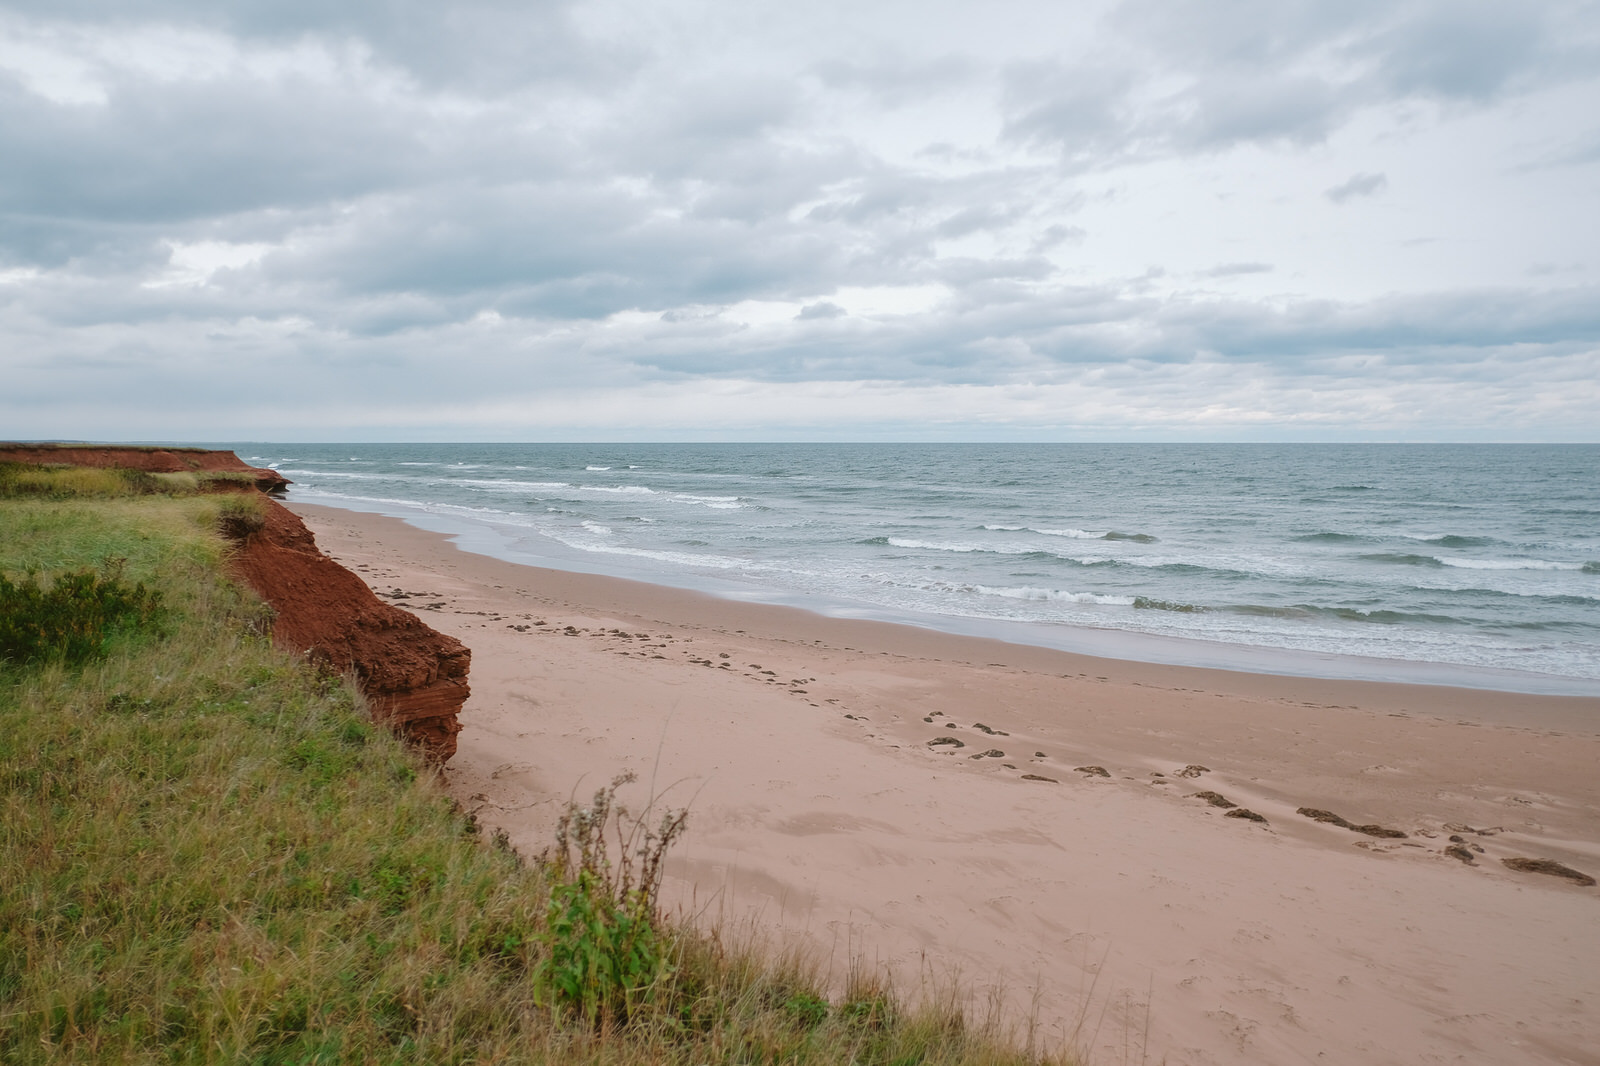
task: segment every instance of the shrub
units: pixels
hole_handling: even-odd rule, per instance
[[[629,771],[595,793],[589,808],[570,801],[557,826],[554,866],[558,879],[552,887],[546,924],[540,938],[547,951],[534,970],[535,991],[542,1005],[581,1016],[590,1026],[605,1029],[624,1024],[668,974],[666,937],[656,908],[666,851],[686,827],[687,810],[665,811],[654,829],[647,823],[651,807],[635,818],[615,800],[618,788],[637,779]],[[608,833],[613,833],[618,854],[613,860]]]
[[[31,573],[22,583],[14,583],[0,574],[0,661],[21,664],[55,658],[71,663],[78,663],[103,652],[107,640],[118,630],[143,628],[155,620],[160,610],[160,593],[140,584],[130,587],[122,582],[115,566],[104,576],[87,570],[60,575],[48,590],[40,586]]]

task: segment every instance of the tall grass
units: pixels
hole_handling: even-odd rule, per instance
[[[33,1063],[398,1063],[587,1062],[1014,1063],[1027,1057],[947,1008],[908,1014],[868,981],[830,1003],[809,968],[790,957],[728,947],[721,938],[667,925],[648,911],[661,959],[648,995],[631,997],[627,1013],[585,1015],[550,1002],[535,976],[552,958],[551,891],[574,883],[559,867],[530,864],[481,837],[414,756],[368,719],[348,680],[313,673],[261,637],[261,604],[222,575],[226,542],[215,531],[223,501],[205,497],[127,496],[88,501],[44,493],[0,501],[0,573],[49,576],[119,564],[126,579],[161,589],[164,612],[159,629],[115,631],[92,660],[0,665],[0,1062]]]

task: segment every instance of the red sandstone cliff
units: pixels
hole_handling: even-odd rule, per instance
[[[178,447],[174,448],[104,445],[2,443],[0,447],[0,461],[52,465],[123,468],[155,473],[201,472],[246,472],[254,474],[257,488],[270,493],[280,492],[292,482],[274,470],[248,466],[231,451]]]
[[[439,633],[408,612],[378,599],[360,578],[320,552],[310,532],[294,513],[264,497],[265,521],[261,529],[241,534],[230,567],[274,608],[273,639],[278,646],[356,676],[375,720],[387,723],[435,763],[445,763],[456,751],[457,716],[469,693],[470,650],[455,638]],[[230,451],[178,448],[0,443],[0,461],[135,469],[153,473],[192,472],[250,472],[263,492],[279,492],[291,482],[275,471],[247,466]]]
[[[456,751],[457,715],[469,693],[470,649],[457,640],[432,629],[414,615],[378,599],[360,578],[321,553],[300,518],[280,505],[265,499],[266,521],[262,529],[246,537],[233,561],[233,569],[275,608],[274,640],[279,646],[356,675],[376,720],[388,723],[438,764],[448,760]]]

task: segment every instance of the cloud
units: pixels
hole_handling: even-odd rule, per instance
[[[1284,0],[1134,0],[1051,5],[1015,0],[997,12],[816,6],[728,11],[687,3],[306,3],[60,0],[9,4],[0,27],[0,423],[31,436],[115,434],[124,407],[198,434],[203,425],[374,427],[532,432],[515,403],[555,426],[693,427],[782,425],[850,436],[944,420],[945,432],[1183,432],[1198,426],[1367,426],[1359,401],[1415,405],[1426,381],[1443,426],[1491,394],[1504,425],[1593,426],[1577,414],[1600,341],[1586,219],[1600,21],[1586,5]],[[293,412],[249,398],[264,374],[282,379],[302,407]],[[1385,192],[1384,212],[1332,212],[1305,201],[1308,188],[1339,204]],[[696,389],[750,400],[738,416],[696,405]]]
[[[1369,197],[1384,191],[1388,185],[1387,177],[1382,173],[1360,173],[1350,176],[1346,181],[1325,190],[1324,196],[1336,204],[1343,204],[1351,199]]]

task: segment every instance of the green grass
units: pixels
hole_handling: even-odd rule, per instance
[[[948,1007],[907,1012],[880,988],[859,981],[832,1002],[807,964],[788,955],[728,948],[722,937],[683,930],[584,885],[585,900],[646,915],[653,955],[626,973],[625,1009],[586,1010],[582,992],[565,1002],[540,980],[560,947],[593,954],[585,935],[552,923],[573,901],[576,869],[528,863],[479,836],[417,759],[386,732],[369,726],[360,697],[345,679],[319,676],[274,649],[262,633],[263,606],[223,575],[227,497],[139,495],[117,484],[100,500],[45,490],[0,499],[0,573],[15,581],[110,568],[161,593],[161,615],[112,629],[88,659],[0,663],[0,1062],[33,1063],[871,1063],[1017,1063],[1029,1057]]]

